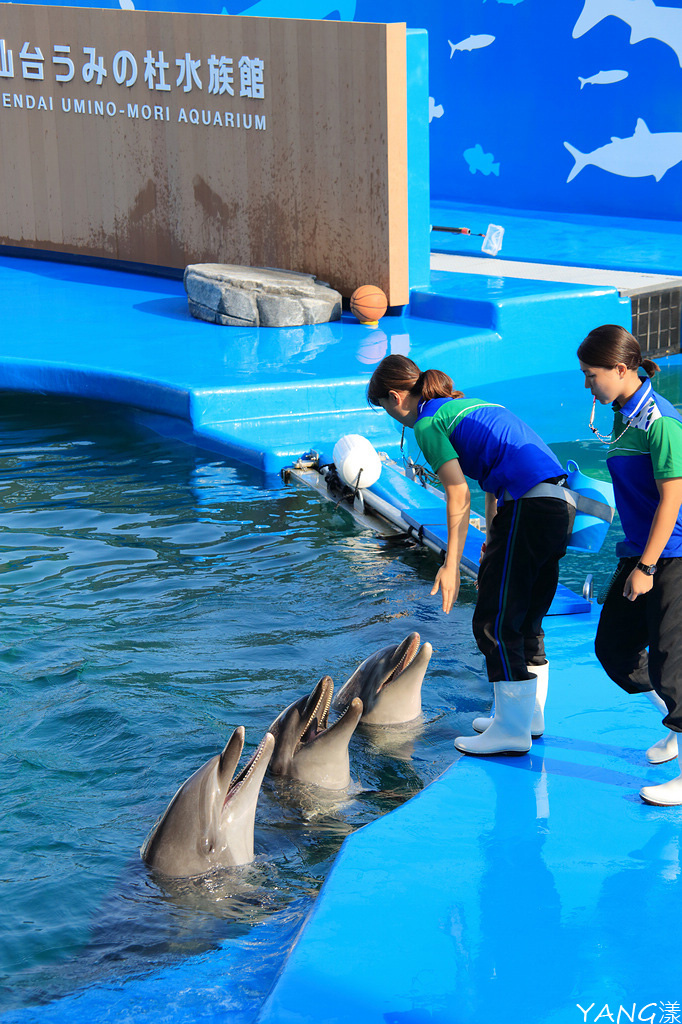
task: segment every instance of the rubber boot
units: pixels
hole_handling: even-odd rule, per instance
[[[653,764],[662,764],[674,759],[678,754],[678,744],[677,735],[674,731],[669,731],[666,736],[652,745],[646,752],[646,756],[649,762]],[[660,696],[653,690],[646,692],[645,695],[661,713],[663,717],[667,716],[668,712],[667,706]]]
[[[644,802],[658,806],[675,806],[682,805],[682,750],[678,755],[679,773],[677,777],[665,783],[659,785],[643,787],[640,791],[640,796]]]
[[[544,711],[548,689],[548,681],[549,663],[540,666],[528,665],[527,670],[537,676],[536,699],[531,728],[532,739],[539,739],[544,733]],[[473,720],[472,727],[477,733],[483,733],[490,725],[494,717],[495,705],[493,701],[490,717],[478,717]]]
[[[525,754],[531,749],[532,741],[530,728],[534,710],[537,679],[530,680],[502,681],[494,683],[495,703],[495,715],[490,725],[482,734],[469,737],[456,737],[454,746],[463,753],[482,756],[497,754]]]

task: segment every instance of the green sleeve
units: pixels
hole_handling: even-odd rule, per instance
[[[654,421],[649,428],[648,436],[654,479],[665,479],[682,477],[682,422],[666,416],[662,416]]]
[[[443,464],[459,457],[444,427],[443,421],[434,417],[425,417],[416,422],[414,429],[415,437],[420,448],[431,467],[436,474]]]

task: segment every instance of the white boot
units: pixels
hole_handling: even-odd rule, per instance
[[[659,785],[643,787],[640,791],[640,796],[646,803],[661,806],[675,806],[682,805],[682,751],[678,755],[678,760],[680,772],[677,777],[665,783]]]
[[[678,744],[677,735],[674,731],[669,731],[666,736],[652,745],[646,752],[647,759],[653,764],[658,764],[665,763],[675,758],[678,754]],[[661,713],[663,717],[667,716],[668,712],[667,706],[660,696],[653,690],[645,692],[645,695]]]
[[[531,724],[531,733],[533,740],[541,737],[544,731],[544,711],[548,689],[548,682],[549,662],[541,666],[526,666],[529,671],[537,676],[535,707]],[[493,701],[490,717],[478,717],[473,720],[472,727],[476,732],[481,733],[487,730],[493,720],[495,712],[495,705]],[[675,756],[676,752],[671,756]]]
[[[480,735],[469,737],[456,737],[455,748],[464,753],[484,756],[494,754],[524,754],[530,750],[532,743],[530,727],[534,709],[537,679],[514,681],[502,681],[494,683],[495,703],[495,714],[489,727]]]

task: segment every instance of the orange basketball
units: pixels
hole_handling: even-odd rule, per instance
[[[372,285],[365,285],[356,289],[350,297],[350,310],[361,323],[370,323],[378,320],[386,313],[388,302],[385,294],[379,287]]]

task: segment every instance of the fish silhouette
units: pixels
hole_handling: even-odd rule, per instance
[[[587,154],[581,152],[565,141],[564,146],[574,158],[575,164],[566,181],[571,181],[585,166],[594,165],[610,173],[626,177],[644,177],[652,175],[658,182],[668,170],[682,160],[682,132],[651,133],[643,119],[639,118],[633,136],[623,139],[612,137],[611,142]]]
[[[465,39],[457,43],[453,43],[448,39],[451,50],[450,55],[450,60],[456,51],[469,51],[486,47],[495,41],[495,36],[483,34],[479,35],[471,35]]]
[[[579,38],[607,17],[612,16],[620,19],[631,27],[630,43],[634,44],[646,39],[656,39],[668,46],[675,52],[682,68],[682,9],[669,7],[657,6],[653,0],[586,0],[583,9],[573,29],[573,38]]]
[[[485,153],[480,144],[476,144],[475,146],[464,151],[463,156],[469,166],[470,172],[474,175],[478,170],[485,175],[494,174],[499,177],[499,162],[494,162],[494,155]]]
[[[608,71],[601,71],[587,78],[579,77],[581,91],[585,85],[603,85],[612,84],[623,80],[628,77],[628,72],[623,70],[612,70]]]

